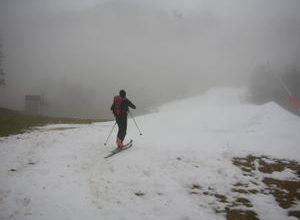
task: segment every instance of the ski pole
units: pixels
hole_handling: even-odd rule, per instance
[[[129,113],[135,124],[140,134],[141,136],[142,134],[142,133],[137,124],[135,119],[130,111],[129,112]]]
[[[104,146],[106,146],[109,138],[111,135],[113,131],[116,124],[116,122],[115,122],[107,138],[105,144],[104,142]]]

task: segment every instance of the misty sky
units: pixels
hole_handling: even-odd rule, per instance
[[[276,67],[289,64],[300,65],[300,0],[294,0],[145,0],[5,0],[0,0],[0,30],[5,56],[5,68],[7,72],[5,87],[0,88],[0,107],[24,109],[24,94],[38,94],[43,97],[45,113],[68,116],[93,117],[110,115],[109,108],[113,97],[120,88],[127,90],[129,98],[142,110],[166,101],[196,94],[208,88],[216,86],[242,86],[247,84],[250,75],[257,65],[268,63]]]

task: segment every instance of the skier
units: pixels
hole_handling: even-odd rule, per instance
[[[127,115],[129,111],[129,107],[133,108],[131,109],[136,109],[136,107],[130,100],[126,98],[126,93],[124,89],[120,90],[119,95],[114,97],[113,103],[111,107],[111,110],[115,116],[116,122],[118,125],[118,131],[117,138],[116,142],[118,149],[122,149],[122,147],[124,147],[123,141],[126,135],[127,127]]]

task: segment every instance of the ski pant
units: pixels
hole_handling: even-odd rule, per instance
[[[118,132],[117,137],[122,141],[123,141],[126,135],[127,127],[127,115],[125,114],[117,116],[116,117],[116,121],[118,125]]]

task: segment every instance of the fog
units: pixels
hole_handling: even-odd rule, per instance
[[[0,87],[0,107],[24,110],[24,94],[34,94],[42,96],[42,114],[75,117],[91,117],[104,118],[110,116],[110,107],[113,97],[121,89],[126,89],[128,98],[140,108],[137,114],[153,110],[159,104],[176,99],[198,94],[211,87],[226,86],[247,86],[254,70],[259,66],[267,63],[274,68],[293,64],[298,69],[300,62],[300,0],[294,0],[197,0],[113,0],[65,1],[53,0],[0,0],[1,39],[5,56],[3,67],[6,71],[5,79],[6,85]]]

